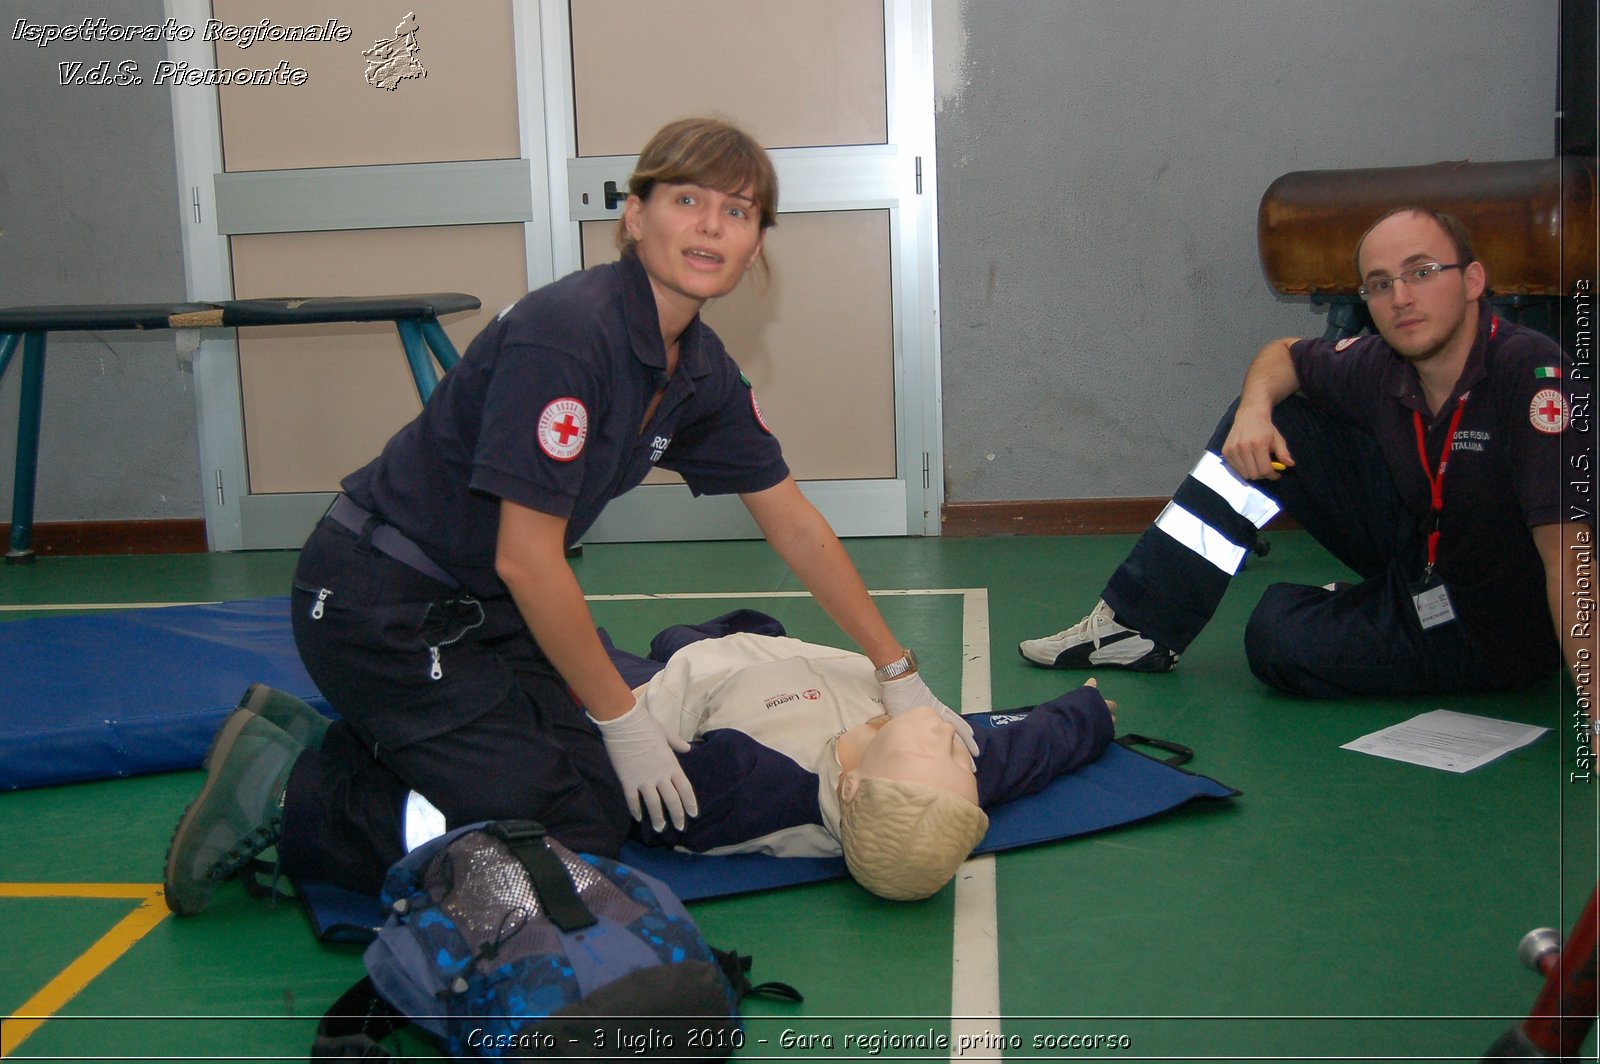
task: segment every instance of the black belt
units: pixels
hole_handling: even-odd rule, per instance
[[[398,530],[380,521],[373,529],[368,540],[376,550],[428,577],[453,589],[460,589],[460,583],[440,567],[415,543]],[[339,494],[327,514],[329,518],[358,536],[366,536],[367,526],[374,520],[374,515],[357,505],[344,494]]]

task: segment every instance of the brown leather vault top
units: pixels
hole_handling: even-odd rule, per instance
[[[1580,279],[1596,280],[1596,174],[1593,160],[1567,157],[1515,162],[1444,162],[1423,166],[1292,172],[1277,178],[1263,194],[1258,213],[1258,239],[1261,262],[1268,281],[1278,292],[1289,295],[1354,295],[1359,283],[1352,257],[1357,240],[1377,218],[1391,208],[1409,205],[1439,209],[1460,219],[1472,233],[1477,257],[1486,267],[1491,290],[1500,295],[1566,296]]]

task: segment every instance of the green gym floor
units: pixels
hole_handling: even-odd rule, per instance
[[[1343,574],[1302,532],[1277,532],[1269,556],[1250,560],[1213,623],[1168,676],[1100,675],[1102,689],[1119,704],[1119,729],[1172,739],[1196,750],[1191,768],[1243,791],[1234,801],[1198,803],[1148,823],[970,862],[955,883],[924,904],[888,904],[843,881],[691,905],[708,941],[755,956],[754,977],[793,983],[805,1003],[747,1002],[745,1060],[1473,1060],[1529,1010],[1542,982],[1514,956],[1521,935],[1539,925],[1569,929],[1596,884],[1596,785],[1572,781],[1571,690],[1558,678],[1514,696],[1309,702],[1277,695],[1250,676],[1240,644],[1245,618],[1264,586],[1279,579],[1320,584]],[[3,794],[0,815],[0,1050],[10,1059],[305,1059],[319,1014],[362,972],[359,948],[317,944],[297,903],[268,907],[229,883],[200,917],[170,918],[159,896],[161,863],[172,827],[203,778],[197,771]],[[918,650],[933,689],[970,709],[1007,708],[1050,698],[1082,678],[1025,665],[1015,643],[1077,621],[1133,538],[1111,537],[860,540],[848,544],[869,586],[878,600],[893,629]],[[796,636],[831,643],[842,639],[762,543],[590,546],[574,564],[600,622],[624,648],[640,651],[658,628],[748,604],[778,615]],[[0,571],[0,617],[13,621],[64,608],[212,601],[286,594],[293,552],[122,558],[52,558]],[[1540,742],[1460,776],[1340,749],[1351,739],[1439,707],[1552,728]],[[900,1037],[877,1053],[870,1035]]]

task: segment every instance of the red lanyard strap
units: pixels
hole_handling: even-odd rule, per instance
[[[1427,542],[1427,575],[1431,575],[1437,560],[1437,552],[1440,535],[1439,523],[1443,508],[1443,484],[1454,440],[1468,396],[1464,393],[1460,398],[1451,420],[1438,465],[1437,473],[1433,472],[1426,453],[1424,424],[1421,412],[1413,411],[1414,425],[1420,460],[1431,489],[1431,503]]]
[[[1424,425],[1420,412],[1414,411],[1414,424],[1419,456],[1431,490],[1431,504],[1427,543],[1428,555],[1425,576],[1430,576],[1436,564],[1438,543],[1440,538],[1439,525],[1443,507],[1443,479],[1453,447],[1453,443],[1469,393],[1463,393],[1460,398],[1451,420],[1439,461],[1437,473],[1432,472],[1426,451]],[[1488,336],[1489,342],[1494,339],[1498,330],[1498,315],[1492,315]]]

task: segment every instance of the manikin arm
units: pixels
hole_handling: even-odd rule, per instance
[[[977,759],[978,802],[984,809],[1038,792],[1058,777],[1096,760],[1112,741],[1115,723],[1105,700],[1096,687],[1085,685],[1035,707],[1021,720],[976,731],[981,751]]]

